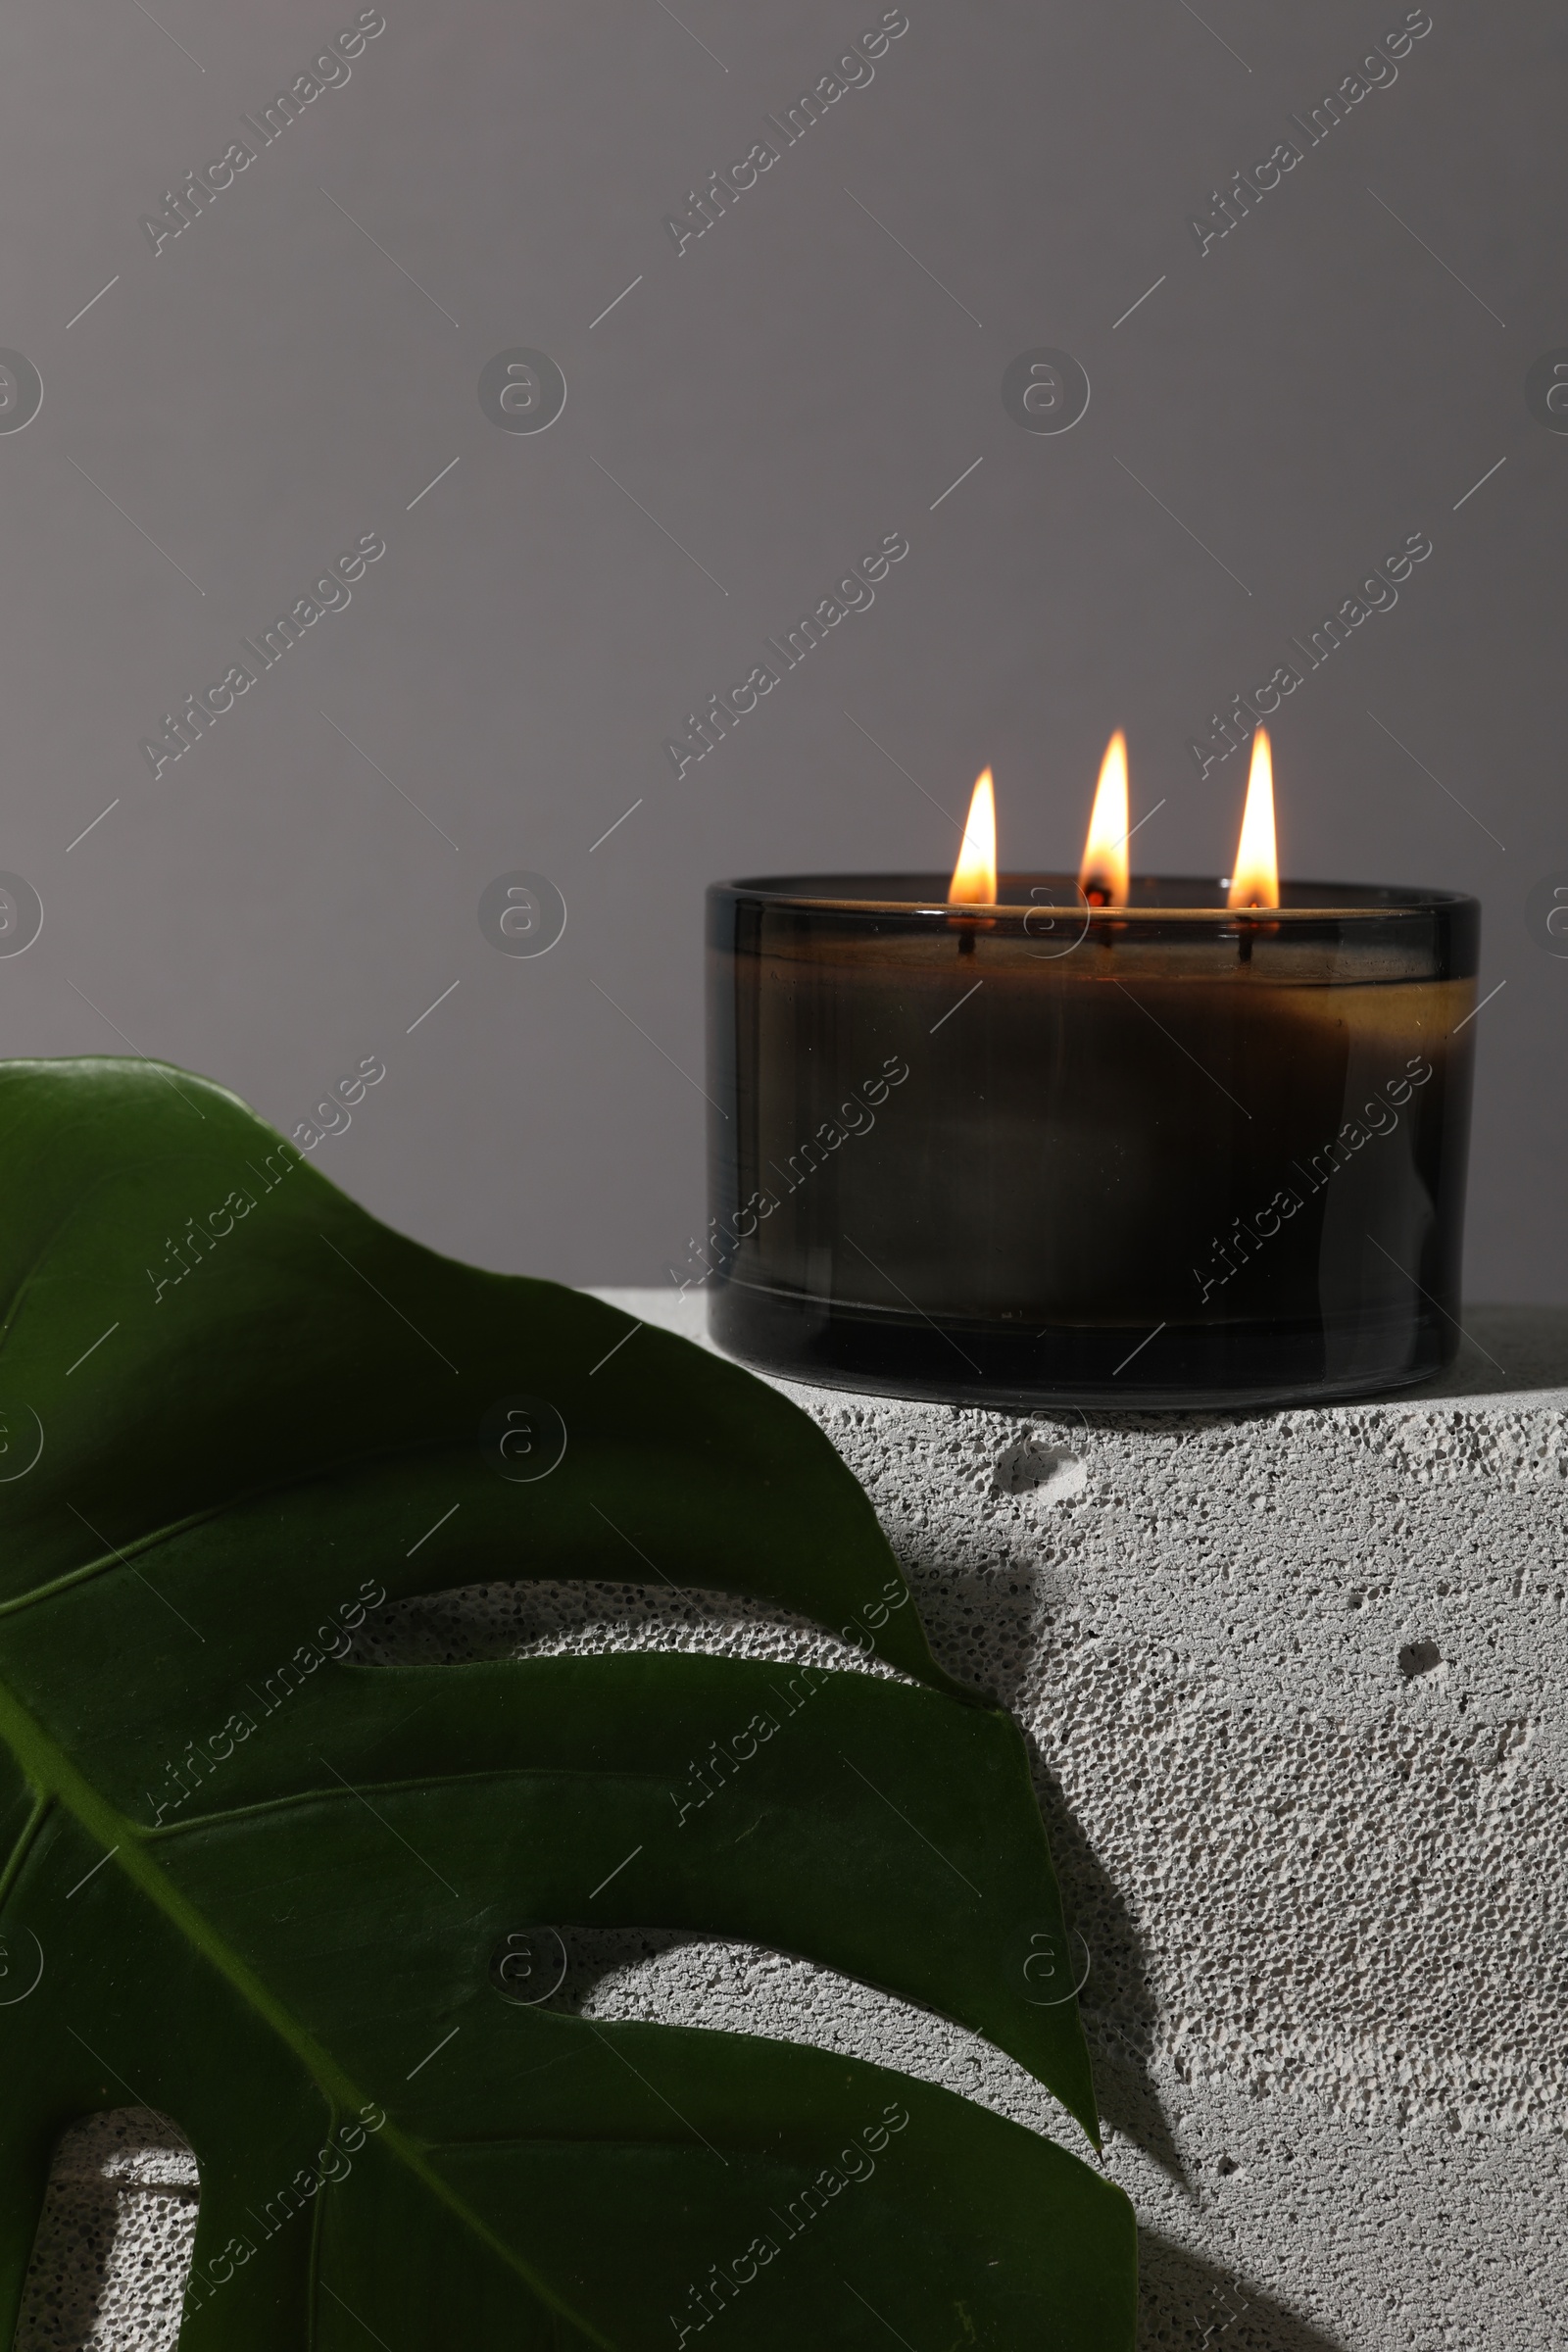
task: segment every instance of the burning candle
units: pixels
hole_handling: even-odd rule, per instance
[[[1454,1353],[1479,932],[1477,902],[1450,892],[1278,881],[1270,740],[1257,730],[1233,874],[1219,882],[1131,876],[1128,756],[1119,732],[1106,747],[1079,875],[997,873],[994,779],[978,778],[952,881],[925,874],[798,876],[716,885],[709,893],[711,1331],[727,1350],[769,1371],[867,1391],[1016,1405],[1223,1406],[1353,1396],[1421,1381]]]
[[[1111,738],[1102,764],[1079,878],[1079,889],[1091,906],[1118,906],[1126,905],[1129,896],[1130,839],[1129,793],[1125,739],[1119,730]]]

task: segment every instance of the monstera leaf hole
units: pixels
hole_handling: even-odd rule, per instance
[[[1072,2137],[1073,2119],[1036,2078],[980,2035],[862,1980],[851,1979],[793,1953],[696,1932],[641,1928],[605,1930],[566,1924],[514,1929],[499,1939],[488,1958],[488,1984],[503,2000],[601,2027],[637,2022],[702,2033],[740,2033],[866,2061],[948,2092],[1048,2138]],[[1059,1952],[1031,1947],[1023,1969],[1033,1993],[1069,1999],[1089,1973],[1084,1938],[1071,1933]]]
[[[171,2352],[178,2333],[180,2305],[192,2260],[201,2189],[195,2154],[174,2123],[144,2108],[129,2107],[97,2114],[68,2129],[58,2141],[23,2296],[13,2352],[72,2352],[89,2343],[130,2352]]]
[[[815,1965],[801,1955],[695,1930],[638,1926],[610,1929],[562,1921],[524,1924],[501,1936],[488,1957],[489,1984],[505,2001],[601,2023],[640,2020],[753,2034],[875,2059],[893,2033],[910,2074],[1054,2136],[1072,2132],[1070,2118],[1028,2073],[975,2035],[878,1987]],[[540,1580],[446,1590],[379,1613],[355,1649],[365,1663],[463,1665],[490,1660],[662,1652],[740,1657],[776,1664],[771,1723],[788,1730],[792,1708],[809,1731],[806,1702],[823,1666],[910,1684],[911,1678],[832,1639],[811,1621],[742,1594],[666,1586]],[[1090,1971],[1083,1936],[1070,1929],[1064,1947],[1035,1934],[1022,1938],[1017,1962],[1029,1995],[1060,1999],[1081,1990]],[[686,1796],[715,1792],[725,1777],[741,1775],[747,1758],[715,1742],[692,1763]]]
[[[1131,2352],[1136,2240],[1129,2203],[1092,2160],[1099,2125],[1059,1893],[1017,1723],[940,1665],[869,1498],[801,1409],[737,1367],[562,1286],[461,1266],[377,1224],[230,1094],[185,1072],[111,1058],[0,1064],[0,1402],[45,1442],[0,1489],[0,1936],[45,1964],[24,2000],[0,2000],[0,2346],[13,2338],[61,2128],[131,2095],[174,2118],[201,2155],[202,2204],[185,2302],[182,2352],[346,2352],[350,2342],[509,2344],[517,2352],[652,2352],[723,2319],[747,2352],[905,2341],[997,2352]],[[957,2034],[1073,2118],[991,2112],[917,2069]],[[811,2047],[809,1986],[824,1977],[908,2014],[896,2034]],[[645,1929],[639,2014],[612,2016],[603,1943]],[[723,1952],[727,2003],[667,2001],[658,1987]],[[506,1614],[476,1642],[452,1594],[478,1589]],[[654,1629],[661,1588],[685,1630]],[[609,1609],[591,1588],[633,1578]]]
[[[826,1669],[913,1684],[913,1678],[870,1652],[838,1638],[810,1619],[754,1595],[662,1582],[537,1579],[442,1588],[376,1611],[356,1638],[353,1654],[359,1663],[420,1666],[546,1657],[657,1652],[750,1658],[781,1666]]]

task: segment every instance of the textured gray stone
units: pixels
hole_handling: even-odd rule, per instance
[[[187,2145],[168,2120],[138,2107],[88,2119],[68,2132],[58,2149],[15,2342],[16,2352],[76,2352],[77,2347],[168,2352],[177,2337],[179,2303],[194,2242],[198,2195],[197,2168]]]
[[[1382,2352],[1560,2345],[1568,2313],[1563,2086],[1568,2069],[1568,1312],[1476,1308],[1458,1364],[1440,1384],[1395,1400],[1252,1415],[1019,1417],[792,1388],[870,1492],[944,1663],[994,1692],[1026,1730],[1064,1890],[1093,1961],[1083,1996],[1115,2172],[1145,2224],[1145,2333],[1149,2343]],[[1049,2129],[1053,2102],[982,2043],[795,1964],[746,1954],[728,1978],[688,1950],[616,1987],[621,2003],[855,2047]],[[616,1301],[699,1337],[694,1312],[643,1293]]]
[[[1430,1390],[1389,1401],[1253,1415],[1020,1417],[790,1387],[869,1490],[943,1662],[1009,1706],[1026,1733],[1064,1892],[1089,1955],[1083,2000],[1114,2173],[1143,2221],[1145,2342],[1244,2352],[1544,2352],[1562,2341],[1568,2295],[1564,2218],[1568,1985],[1568,1311],[1476,1308],[1456,1370]],[[590,2013],[743,2030],[860,2054],[933,2081],[1071,2143],[1074,2131],[1040,2086],[977,2037],[797,1959],[706,1940],[654,1935],[578,1940],[567,1990]],[[627,1586],[488,1586],[387,1611],[365,1654],[428,1660],[657,1644],[865,1667],[817,1629],[729,1596]],[[166,2148],[133,2177],[63,2185],[76,2230],[47,2231],[34,2290],[56,2317],[26,2347],[169,2345],[191,2182]],[[96,2334],[61,2330],[89,2261],[107,2261],[117,2283]],[[612,1293],[617,1304],[701,1341],[701,1305],[666,1294]],[[106,2254],[102,2207],[118,2195],[121,2227]]]

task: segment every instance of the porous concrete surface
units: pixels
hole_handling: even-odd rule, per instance
[[[86,2120],[68,2131],[58,2149],[16,2335],[14,2352],[168,2352],[177,2338],[180,2299],[194,2242],[198,2197],[197,2166],[188,2146],[171,2121],[142,2108],[127,2108]]]
[[[1143,2341],[1203,2352],[1553,2352],[1568,2334],[1568,1310],[1474,1308],[1458,1364],[1440,1384],[1388,1400],[1250,1415],[1006,1415],[780,1385],[817,1420],[871,1494],[942,1662],[1011,1708],[1028,1740],[1057,1867],[1090,1969],[1082,1994],[1113,2174],[1131,2192],[1143,2226]],[[802,1961],[749,1947],[652,1934],[574,1940],[565,1996],[599,2018],[634,2016],[768,2034],[860,2055],[936,2082],[1072,2145],[1075,2130],[1037,2083],[976,2036]],[[584,1588],[491,1585],[387,1611],[361,1655],[449,1660],[657,1645],[867,1668],[816,1628],[732,1596],[631,1583]],[[36,2266],[31,2305],[55,2316],[25,2346],[167,2346],[188,2241],[189,2174],[167,2146],[142,2160],[163,2178],[80,2179],[92,2151],[78,2142]],[[704,1340],[701,1302],[664,1293],[605,1293],[645,1319]],[[69,2330],[93,2265],[110,2274],[95,2332]]]
[[[1114,2172],[1144,2224],[1144,2335],[1150,2344],[1343,2352],[1544,2352],[1568,2339],[1568,1310],[1474,1308],[1457,1364],[1437,1384],[1388,1400],[1246,1415],[1006,1415],[790,1387],[870,1492],[943,1662],[1009,1706],[1026,1734],[1065,1897],[1092,1963],[1082,1995]],[[936,2080],[1042,2129],[1061,2128],[1049,2099],[981,2042],[801,1965],[705,1947],[669,1953],[613,1989],[620,2004],[851,2047]],[[656,1294],[614,1294],[616,1304],[698,1338],[701,1309]]]

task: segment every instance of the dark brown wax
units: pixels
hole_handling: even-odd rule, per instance
[[[1213,884],[1139,885],[1129,910],[1093,914],[1062,878],[1019,877],[999,909],[947,910],[935,876],[730,886],[710,893],[711,1318],[719,1342],[749,1360],[797,1376],[917,1395],[1126,1405],[1242,1402],[1364,1391],[1422,1379],[1448,1359],[1455,1344],[1478,909],[1451,896],[1318,888],[1275,914],[1235,915],[1197,898]]]

